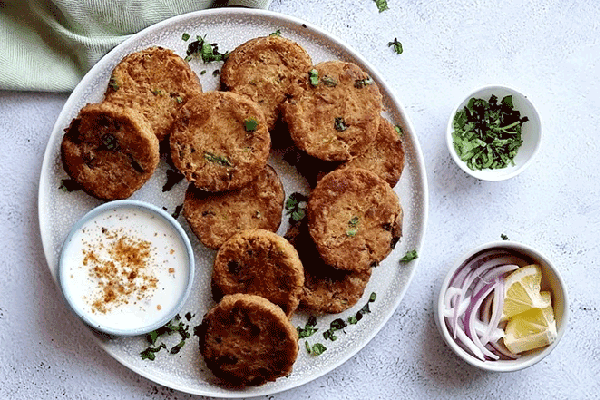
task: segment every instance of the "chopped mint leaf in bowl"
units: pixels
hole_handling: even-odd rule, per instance
[[[446,135],[447,146],[456,164],[464,171],[477,179],[489,181],[500,181],[512,178],[520,173],[530,165],[540,146],[542,134],[540,117],[530,100],[521,92],[505,86],[495,85],[480,88],[470,94],[456,106],[448,123]]]

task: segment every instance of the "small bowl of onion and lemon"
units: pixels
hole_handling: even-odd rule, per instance
[[[465,172],[478,179],[488,181],[502,181],[518,175],[530,165],[539,149],[542,136],[541,121],[538,113],[528,97],[517,90],[501,85],[490,85],[475,90],[457,105],[448,123],[446,134],[447,146],[456,164]]]
[[[511,241],[504,240],[487,243],[471,250],[460,258],[450,270],[443,281],[434,307],[436,324],[445,341],[455,353],[469,364],[489,371],[504,372],[516,371],[539,362],[555,348],[566,330],[569,311],[566,289],[557,269],[544,255],[529,246]]]

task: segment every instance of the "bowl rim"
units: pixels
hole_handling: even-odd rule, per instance
[[[434,298],[434,317],[437,328],[447,345],[451,348],[453,352],[470,365],[489,371],[500,372],[513,372],[534,365],[550,354],[564,336],[570,315],[568,295],[566,286],[558,270],[543,253],[527,245],[513,240],[497,240],[482,244],[462,254],[448,271],[439,287],[439,292]],[[483,361],[470,354],[455,342],[451,336],[445,324],[444,317],[440,311],[443,306],[445,290],[456,270],[462,265],[465,260],[482,251],[490,250],[497,248],[505,248],[520,252],[534,259],[550,270],[560,287],[562,300],[562,315],[557,324],[557,337],[550,345],[527,357],[515,360]]]
[[[445,137],[448,150],[453,160],[463,171],[477,179],[485,181],[501,181],[510,179],[518,175],[529,167],[537,155],[540,149],[543,136],[543,128],[541,119],[536,108],[527,95],[521,91],[510,86],[499,84],[489,84],[477,87],[473,90],[459,102],[454,106],[447,124]],[[535,143],[528,159],[524,161],[520,167],[513,169],[507,173],[503,173],[506,169],[500,169],[494,170],[486,169],[481,171],[471,170],[464,161],[460,160],[455,150],[452,135],[454,128],[453,124],[455,115],[470,99],[475,97],[480,93],[486,91],[500,90],[505,91],[518,96],[533,110],[533,114],[526,116],[531,120],[535,120],[539,127],[538,138]]]
[[[170,214],[150,203],[143,201],[126,199],[128,200],[114,200],[106,202],[90,210],[73,225],[62,245],[57,271],[57,278],[63,298],[73,313],[92,329],[113,336],[136,336],[148,333],[163,326],[174,318],[183,306],[190,294],[194,279],[195,269],[195,261],[192,247],[188,235],[178,222]],[[65,263],[64,258],[65,250],[70,244],[74,235],[86,222],[108,210],[113,210],[127,207],[142,209],[160,217],[177,233],[177,237],[185,247],[188,269],[184,288],[179,295],[179,299],[170,311],[152,323],[142,327],[127,329],[121,329],[108,327],[98,324],[79,308],[75,306],[72,298],[69,293],[68,285],[64,280]]]

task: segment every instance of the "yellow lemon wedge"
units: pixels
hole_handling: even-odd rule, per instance
[[[552,306],[544,308],[533,308],[512,317],[508,322],[505,328],[505,335],[503,339],[505,346],[512,352],[516,354],[550,345],[557,338],[557,331]],[[543,296],[549,295],[549,292],[544,292]]]
[[[544,295],[540,294],[542,274],[540,266],[536,265],[530,265],[518,269],[505,278],[504,286],[505,294],[502,316],[502,320],[510,319],[512,317],[533,308],[543,309],[549,307],[551,302],[551,298],[550,294]]]

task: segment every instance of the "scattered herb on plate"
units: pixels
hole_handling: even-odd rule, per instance
[[[354,86],[358,89],[364,88],[365,87],[373,83],[373,81],[371,77],[367,77],[367,78],[360,80],[356,80]]]
[[[330,327],[327,331],[323,332],[323,337],[332,341],[333,341],[337,340],[337,336],[334,334],[336,331],[341,330],[347,326],[347,322],[340,318],[337,318],[330,323]]]
[[[505,96],[499,103],[496,96],[492,95],[488,101],[472,97],[465,106],[455,114],[453,122],[454,130],[452,134],[454,146],[458,156],[472,170],[495,169],[501,169],[514,164],[514,158],[522,144],[521,132],[523,123],[528,121],[528,116],[521,117],[520,112],[513,109],[512,95]]]
[[[392,47],[393,45],[394,52],[397,54],[402,54],[403,52],[403,47],[401,43],[396,39],[398,38],[394,38],[394,41],[388,43],[388,47]]]
[[[306,215],[306,201],[308,200],[307,196],[302,194],[298,192],[293,192],[288,198],[285,205],[286,212],[289,216],[290,223],[295,223],[301,221]]]
[[[142,360],[147,359],[151,361],[155,359],[156,353],[163,349],[167,349],[167,345],[163,342],[156,346],[157,339],[163,336],[169,336],[174,333],[178,333],[180,335],[180,339],[179,343],[171,347],[169,351],[170,354],[177,354],[185,344],[186,339],[190,338],[189,327],[190,326],[182,322],[180,315],[178,314],[173,319],[163,326],[145,335],[146,339],[149,344],[149,346],[140,353]],[[191,318],[191,314],[187,313],[185,317],[189,321]]]
[[[173,219],[177,220],[179,217],[183,208],[183,204],[177,205],[174,211],[171,215]]]
[[[509,240],[509,239],[507,235],[503,233],[502,235],[501,233],[501,239],[504,240]]]
[[[197,40],[190,43],[187,50],[185,60],[189,62],[192,58],[196,57],[200,57],[204,63],[216,62],[220,61],[224,61],[229,57],[229,52],[221,53],[218,48],[218,44],[212,43],[208,43],[205,38],[206,34],[205,36],[197,36]]]
[[[183,41],[188,41],[190,38],[191,37],[190,34],[187,33],[183,33],[181,38],[182,38]]]
[[[281,36],[281,32],[280,29],[277,29],[276,31],[268,35],[271,36]]]
[[[67,192],[75,191],[83,189],[81,185],[76,181],[72,179],[63,179],[60,186],[59,187],[60,190]]]
[[[406,252],[404,256],[398,261],[403,262],[408,262],[414,260],[418,258],[418,255],[416,249],[414,249]]]
[[[317,332],[318,328],[316,327],[317,323],[317,321],[316,317],[312,316],[311,315],[308,319],[304,328],[298,327],[297,326],[298,338],[300,339],[309,337],[313,335]]]
[[[312,347],[307,343],[309,342],[305,342],[305,344],[308,354],[315,356],[318,356],[325,352],[328,349],[324,345],[320,343],[315,343]]]
[[[388,5],[386,0],[374,0],[378,9],[380,13],[389,9]]]

